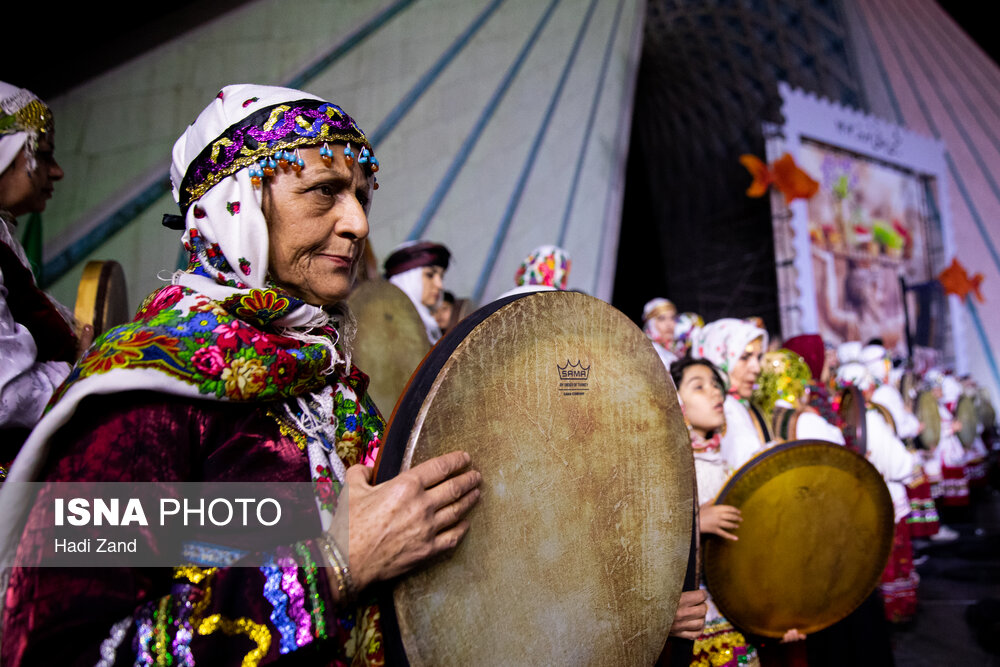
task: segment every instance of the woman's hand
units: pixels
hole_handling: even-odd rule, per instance
[[[344,551],[356,590],[360,591],[373,582],[387,580],[407,572],[420,563],[456,546],[468,530],[470,524],[464,518],[480,498],[481,473],[467,468],[470,461],[468,453],[457,451],[424,462],[377,486],[371,486],[373,470],[362,465],[351,466],[346,473],[346,479],[331,530],[338,536],[348,534],[348,540],[335,539]]]
[[[716,505],[707,503],[700,507],[699,524],[701,532],[713,534],[735,541],[739,538],[727,531],[739,528],[742,518],[740,510],[736,507],[725,505]]]
[[[699,589],[692,591],[685,591],[681,594],[674,620],[669,633],[670,636],[693,640],[697,638],[703,630],[708,609],[706,601],[707,597],[706,591]]]
[[[796,629],[789,629],[784,635],[780,641],[782,644],[805,640],[807,638],[805,634],[801,633]]]
[[[82,358],[83,354],[87,351],[93,342],[95,337],[94,327],[90,324],[86,324],[81,327],[78,333],[77,352],[77,359]]]

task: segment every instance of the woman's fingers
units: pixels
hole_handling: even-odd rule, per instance
[[[433,540],[432,545],[432,550],[435,555],[444,551],[453,549],[457,546],[468,531],[470,525],[468,520],[463,520],[450,528],[438,533]]]
[[[432,488],[467,467],[470,461],[469,455],[463,451],[455,451],[428,460],[412,468],[410,472],[416,475],[425,488]]]
[[[469,470],[450,478],[427,490],[427,498],[432,510],[440,509],[458,501],[472,490],[478,487],[482,479],[482,474],[474,470]]]
[[[739,538],[735,535],[728,532],[721,527],[718,527],[715,532],[718,535],[727,539],[734,541],[738,541]]]
[[[434,516],[434,531],[439,532],[459,522],[476,504],[480,497],[480,490],[477,488],[473,488],[456,501],[439,509]]]

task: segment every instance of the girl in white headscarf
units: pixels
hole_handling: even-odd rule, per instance
[[[442,337],[442,331],[433,314],[442,302],[444,291],[443,279],[449,265],[450,252],[444,245],[427,241],[415,241],[402,244],[393,251],[385,261],[385,274],[387,279],[402,290],[410,299],[424,323],[429,340],[433,345]]]
[[[751,412],[750,400],[757,377],[761,370],[760,361],[769,341],[766,331],[745,320],[727,318],[711,322],[696,334],[691,350],[692,357],[707,359],[723,372],[728,385],[724,407],[727,429],[721,441],[721,453],[734,471],[769,445],[766,429]]]
[[[643,309],[643,330],[652,342],[655,350],[668,370],[671,364],[679,359],[673,350],[674,332],[676,321],[677,310],[674,304],[667,299],[658,297],[647,302]]]

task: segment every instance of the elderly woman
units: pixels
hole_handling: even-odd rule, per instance
[[[691,350],[692,357],[708,360],[721,370],[728,385],[724,406],[727,429],[721,440],[721,453],[732,470],[736,470],[769,444],[763,427],[752,412],[750,401],[757,378],[761,370],[761,360],[768,341],[767,331],[745,320],[726,318],[709,323],[697,334]]]
[[[71,314],[38,288],[24,250],[16,238],[17,217],[43,211],[53,192],[54,182],[62,179],[63,171],[54,159],[54,124],[50,109],[29,91],[0,82],[0,360],[0,482],[4,479],[8,467],[56,389],[65,379],[78,355],[80,344],[74,332]],[[88,334],[84,347],[91,341]]]
[[[386,260],[384,266],[386,279],[406,293],[417,310],[425,326],[429,340],[434,345],[442,336],[442,330],[433,314],[441,305],[444,291],[443,280],[450,262],[450,251],[443,245],[427,241],[406,242],[395,249]]]
[[[2,664],[161,664],[262,665],[285,659],[296,664],[377,664],[382,660],[379,610],[371,603],[370,586],[397,576],[455,546],[469,528],[464,516],[478,500],[479,473],[468,469],[468,456],[460,451],[430,460],[376,487],[370,470],[383,438],[384,420],[366,395],[367,377],[350,363],[350,317],[343,304],[351,288],[368,231],[367,217],[378,164],[363,132],[341,108],[301,91],[249,85],[225,87],[174,145],[172,178],[186,228],[182,241],[191,255],[189,267],[145,301],[134,321],[106,333],[76,367],[58,401],[26,444],[11,473],[11,479],[58,481],[310,482],[317,491],[301,512],[315,526],[313,537],[286,549],[282,567],[183,567],[174,569],[13,569],[6,595]],[[34,507],[21,540],[22,547],[42,528]],[[335,491],[349,491],[350,503],[338,503]],[[19,500],[8,493],[1,499],[8,510]]]

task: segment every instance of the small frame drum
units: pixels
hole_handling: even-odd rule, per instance
[[[880,580],[892,546],[894,525],[893,504],[880,473],[863,457],[845,447],[818,440],[802,440],[775,446],[750,460],[732,476],[716,498],[716,503],[739,507],[743,519],[735,542],[710,536],[703,545],[705,577],[713,599],[722,614],[737,627],[762,636],[778,638],[793,628],[807,635],[827,627],[846,617],[872,592]]]
[[[867,435],[866,402],[861,392],[856,387],[850,386],[842,390],[838,411],[845,423],[842,429],[844,434],[846,444],[855,451],[865,456],[867,450]]]
[[[114,260],[100,261],[95,260],[87,263],[78,286],[77,297],[74,309],[74,316],[80,326],[88,324],[93,326],[95,339],[109,329],[129,321],[131,316],[127,301],[126,279],[121,265]]]
[[[374,402],[385,415],[393,409],[411,375],[431,347],[423,322],[408,296],[392,283],[377,278],[358,283],[348,300],[348,304],[356,318],[358,327],[353,349],[353,361],[371,377],[368,392]]]

